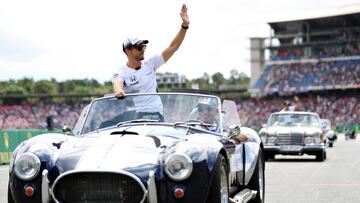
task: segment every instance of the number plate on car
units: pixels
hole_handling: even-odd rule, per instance
[[[301,146],[295,145],[283,145],[282,147],[281,145],[281,150],[286,151],[300,151],[301,150]]]

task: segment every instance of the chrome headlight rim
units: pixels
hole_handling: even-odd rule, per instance
[[[277,142],[277,136],[272,135],[268,135],[267,139],[267,143],[272,144],[276,144]]]
[[[14,163],[14,167],[13,169],[16,176],[22,180],[29,181],[27,180],[31,180],[37,176],[40,170],[41,165],[41,161],[40,160],[35,154],[31,153],[23,153],[16,157]],[[25,162],[32,164],[34,167],[33,166],[33,171],[28,174],[21,173],[19,167],[22,167]]]
[[[181,181],[185,180],[191,175],[193,168],[193,164],[191,159],[188,155],[181,153],[175,153],[177,154],[173,154],[166,158],[165,162],[164,163],[164,170],[168,177],[175,181]],[[187,170],[186,173],[178,175],[174,175],[171,171],[170,169],[174,166],[174,162],[177,161],[179,161],[179,159],[181,160],[184,165],[185,163],[186,168],[183,168]]]
[[[313,136],[308,136],[304,137],[304,143],[307,144],[314,144],[315,142],[315,137]]]

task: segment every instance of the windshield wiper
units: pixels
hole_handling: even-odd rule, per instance
[[[134,119],[136,120],[123,121],[116,124],[117,127],[119,127],[125,124],[133,123],[137,123],[150,122],[159,122],[159,120],[151,119]]]

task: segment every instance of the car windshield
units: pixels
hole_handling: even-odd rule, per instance
[[[321,127],[321,123],[316,115],[308,114],[292,114],[288,113],[290,114],[273,114],[269,120],[268,125],[269,127],[276,126],[293,126],[312,127]]]
[[[191,124],[198,127],[206,127],[209,131],[220,132],[221,130],[220,119],[220,98],[206,95],[174,93],[165,93],[163,94],[130,94],[125,97],[120,99],[113,97],[106,97],[94,100],[90,105],[86,113],[80,134],[88,133],[100,129],[112,126],[119,126],[131,123],[148,123],[159,122],[172,123],[178,125],[189,125]]]

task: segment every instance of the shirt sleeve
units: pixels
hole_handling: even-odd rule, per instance
[[[122,78],[121,71],[120,70],[116,71],[113,75],[112,82],[119,81],[124,81],[123,76]]]
[[[155,72],[159,67],[165,63],[164,59],[161,53],[160,55],[156,55],[148,59],[148,63],[151,64],[151,65],[154,69]]]

